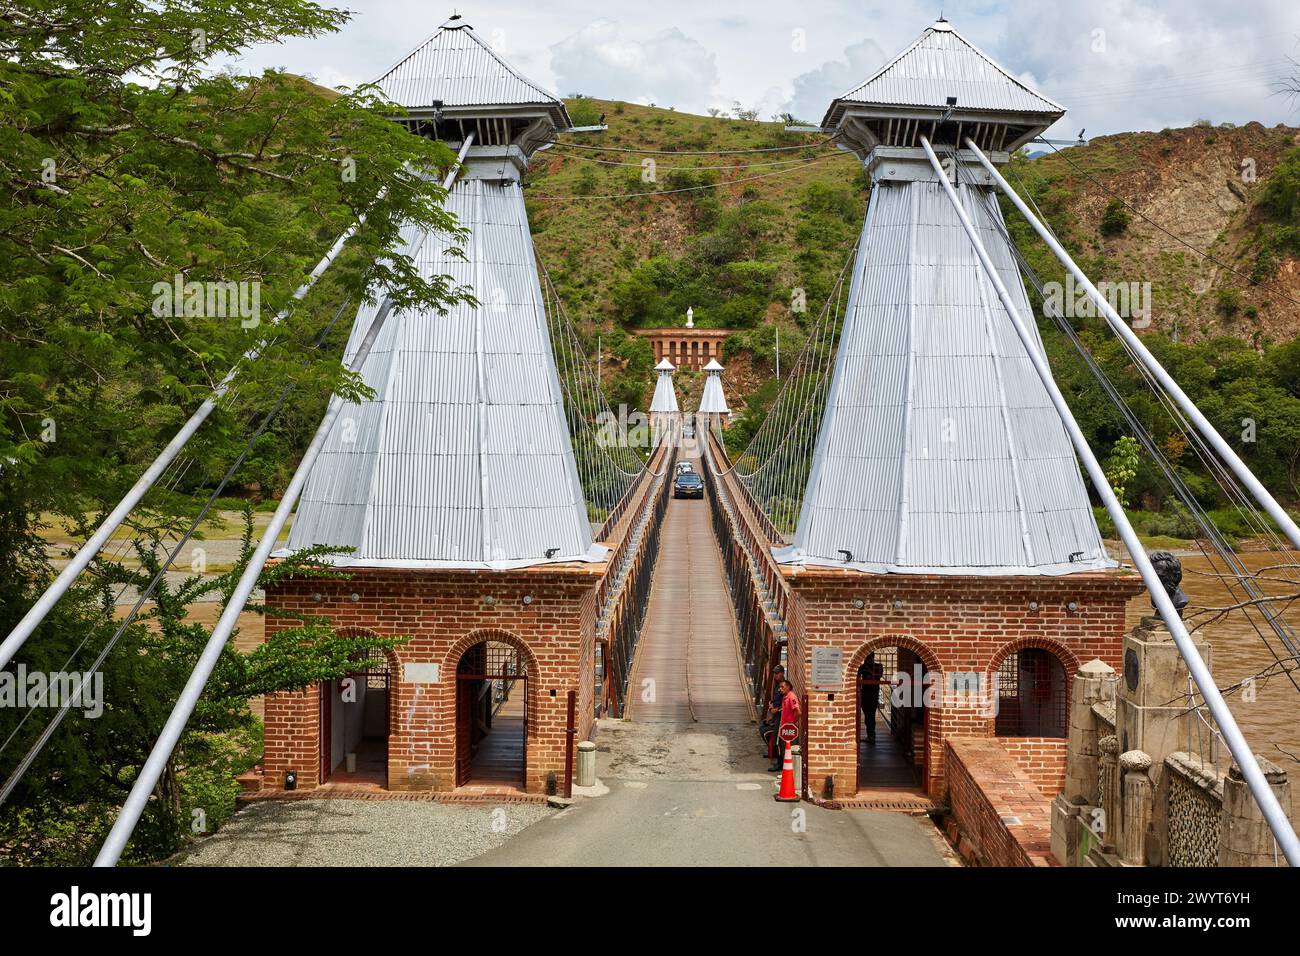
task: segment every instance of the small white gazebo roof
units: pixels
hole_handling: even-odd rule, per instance
[[[650,409],[651,413],[678,413],[679,407],[676,394],[671,375],[676,368],[666,356],[655,368],[659,373]]]
[[[730,410],[727,404],[722,386],[721,372],[725,369],[716,359],[712,359],[703,369],[708,373],[701,398],[699,409],[699,414],[729,414]]]

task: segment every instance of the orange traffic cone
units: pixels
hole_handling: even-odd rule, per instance
[[[787,743],[785,750],[779,791],[775,798],[779,802],[798,802],[799,798],[796,792],[791,747]]]

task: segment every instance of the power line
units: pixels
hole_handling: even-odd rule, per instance
[[[836,158],[836,154],[829,154],[803,162],[789,169],[776,170],[749,177],[709,184],[664,190],[656,190],[633,193],[596,196],[535,194],[531,198],[561,201],[593,201],[653,197],[732,186],[767,178],[810,166],[832,158]]]
[[[831,136],[817,142],[798,145],[741,149],[699,150],[660,150],[645,148],[602,146],[554,141],[550,145],[556,145],[568,148],[608,152],[617,152],[634,154],[679,156],[702,155],[725,155],[781,152],[815,148],[833,143],[837,136]]]

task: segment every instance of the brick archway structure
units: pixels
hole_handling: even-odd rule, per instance
[[[1081,663],[1076,655],[1064,644],[1046,637],[1036,636],[1011,641],[996,650],[992,656],[985,678],[990,694],[997,693],[1000,689],[996,680],[1008,658],[1023,650],[1040,650],[1050,655],[1061,668],[1059,693],[1060,727],[1061,733],[1044,739],[1064,739],[1068,731],[1068,717],[1072,688],[1072,676],[1079,670]],[[1008,733],[998,729],[998,714],[988,717],[988,731],[990,735],[1006,738],[1018,736],[1023,732]]]
[[[492,642],[506,645],[516,650],[525,676],[523,683],[525,721],[521,771],[525,774],[529,760],[529,751],[535,749],[539,739],[540,722],[536,718],[540,696],[540,671],[535,654],[525,641],[509,631],[491,628],[473,630],[456,642],[448,652],[442,666],[447,678],[455,681],[451,702],[453,713],[451,719],[454,729],[452,759],[456,783],[475,783],[475,779],[463,780],[462,769],[468,775],[470,737],[468,728],[461,725],[461,695],[466,692],[459,676],[461,664],[469,653],[479,646]],[[505,731],[493,729],[494,735]]]
[[[322,782],[331,779],[337,768],[332,765],[332,735],[336,718],[332,710],[333,699],[332,695],[333,687],[339,681],[322,681],[317,686],[319,702],[318,727],[321,764],[318,775]],[[400,673],[400,663],[394,648],[383,648],[380,652],[386,668],[384,712],[383,761],[387,763],[388,747],[393,731],[393,705],[396,682]],[[371,627],[350,625],[333,628],[335,636],[346,638],[381,638],[386,637]],[[364,691],[368,694],[373,690],[366,677],[370,669],[349,672],[348,677],[356,677],[366,682]],[[360,742],[377,739],[378,735],[366,734],[363,728]],[[366,724],[364,716],[361,724],[364,728]]]
[[[916,771],[923,790],[927,785],[928,770],[941,745],[941,737],[936,740],[938,729],[941,725],[943,706],[942,664],[934,649],[922,642],[904,634],[874,637],[864,642],[848,660],[843,684],[852,690],[851,696],[855,710],[854,736],[853,741],[856,790],[863,790],[869,782],[863,778],[864,771],[858,756],[860,745],[856,715],[860,700],[859,693],[858,674],[868,655],[884,648],[895,648],[910,652],[918,658],[926,676],[934,674],[939,682],[937,705],[923,707],[924,749],[920,766]],[[919,692],[923,694],[932,694],[923,682]],[[891,675],[885,672],[884,676],[887,680]]]

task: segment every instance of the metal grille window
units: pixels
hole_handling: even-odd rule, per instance
[[[1040,648],[1025,648],[1008,655],[1001,663],[997,672],[998,711],[995,720],[996,736],[1019,737],[1066,737],[1067,731],[1068,691],[1064,666],[1051,652]]]
[[[388,658],[385,652],[379,648],[372,648],[353,656],[352,660],[357,663],[364,662],[370,665],[363,670],[355,672],[356,676],[364,678],[367,689],[385,689],[389,686],[390,670]]]

